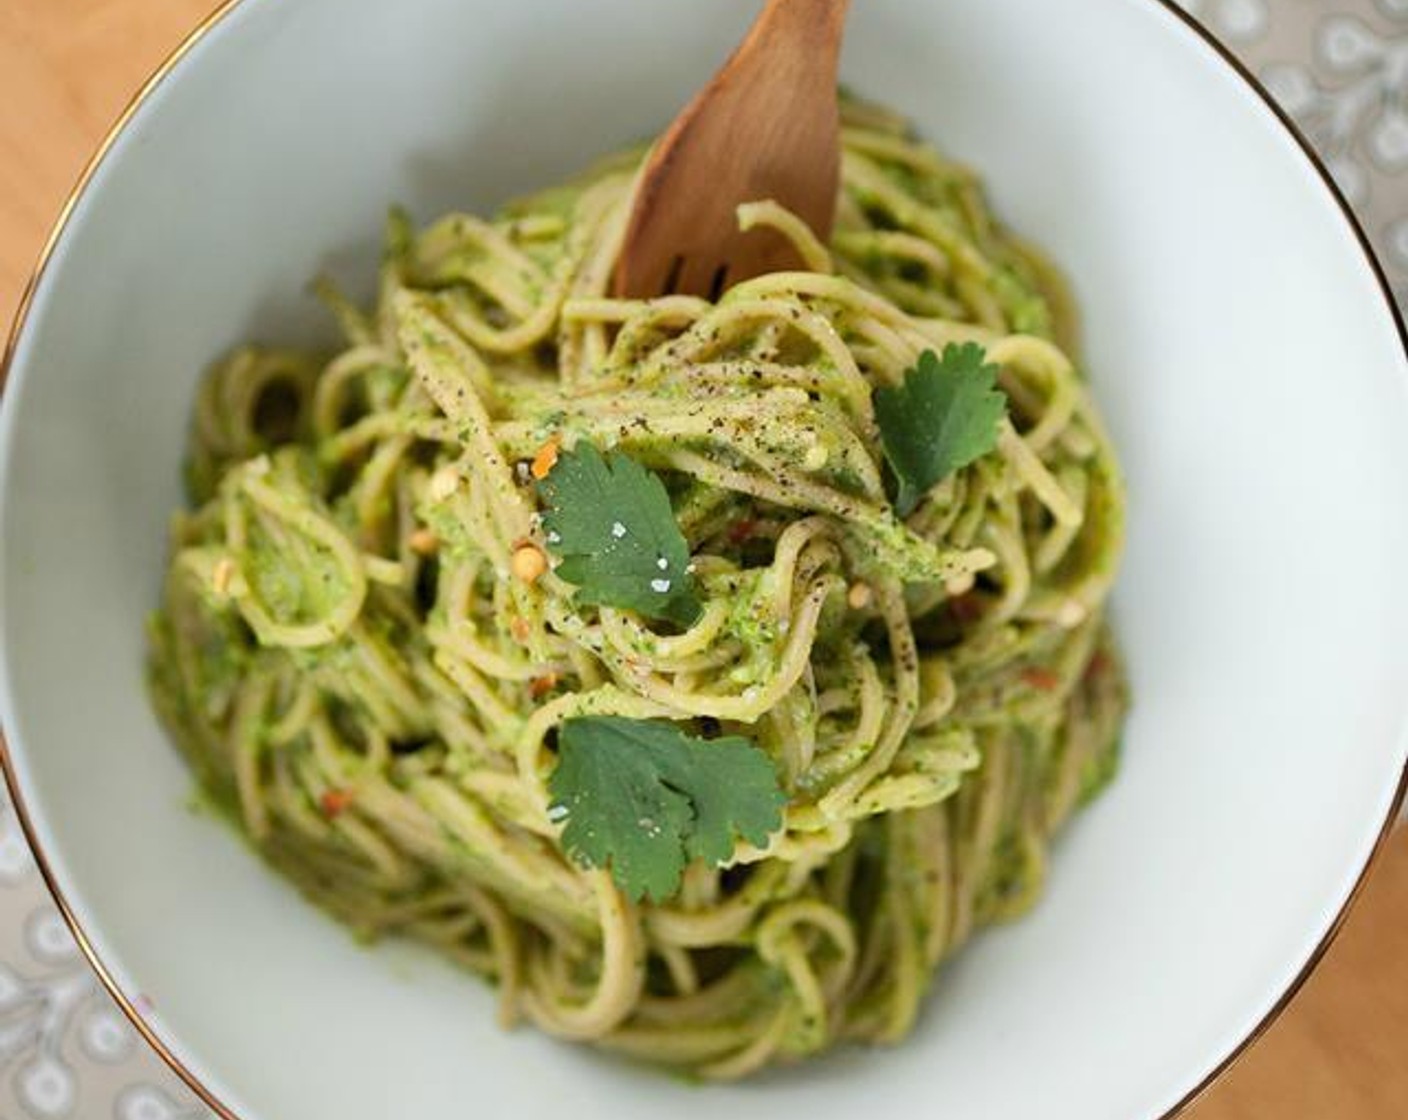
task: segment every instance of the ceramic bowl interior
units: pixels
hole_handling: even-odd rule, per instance
[[[1340,912],[1389,812],[1403,761],[1408,682],[1408,415],[1403,344],[1374,272],[1328,187],[1255,91],[1169,9],[1146,0],[983,0],[982,4],[868,0],[855,6],[842,70],[849,85],[909,112],[924,133],[983,172],[1001,214],[1068,269],[1083,307],[1089,370],[1129,473],[1131,539],[1116,610],[1137,693],[1120,780],[1056,846],[1046,897],[1027,921],[985,934],[945,971],[914,1038],[894,1049],[850,1053],[740,1087],[695,1089],[523,1031],[500,1033],[483,985],[404,945],[363,949],[265,869],[229,830],[187,807],[192,780],[154,721],[143,691],[143,620],[155,602],[194,386],[204,366],[239,340],[315,342],[328,327],[304,285],[322,269],[368,293],[382,214],[396,200],[425,220],[453,207],[482,210],[659,128],[737,39],[753,7],[738,0],[397,0],[245,0],[188,52],[132,118],[84,192],[45,271],[14,353],[0,436],[0,588],[3,716],[16,783],[52,872],[99,958],[174,1056],[233,1113],[247,1120],[376,1120],[393,1115],[651,1118],[950,1115],[998,1120],[1127,1120],[1164,1114],[1225,1057],[1282,997]]]

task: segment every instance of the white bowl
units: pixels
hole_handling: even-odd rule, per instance
[[[303,284],[323,267],[368,280],[383,208],[399,199],[424,218],[458,205],[482,209],[659,127],[735,41],[752,6],[715,0],[540,0],[512,5],[481,0],[280,0],[232,7],[161,79],[106,153],[65,224],[18,333],[0,431],[0,584],[4,639],[0,695],[12,781],[51,877],[117,992],[190,1079],[242,1120],[498,1115],[636,1118],[912,1116],[1126,1120],[1172,1111],[1284,998],[1337,921],[1394,806],[1408,693],[1408,402],[1403,341],[1379,276],[1334,192],[1250,83],[1170,8],[1142,0],[983,0],[983,4],[869,0],[854,9],[844,65],[847,82],[912,114],[925,133],[984,172],[1001,212],[1069,268],[1085,311],[1090,369],[1130,475],[1131,539],[1117,607],[1137,694],[1121,778],[1060,842],[1046,897],[1029,920],[984,935],[946,971],[916,1037],[893,1051],[851,1052],[742,1087],[695,1089],[524,1032],[500,1034],[483,985],[405,946],[363,950],[255,860],[230,830],[186,809],[192,779],[154,721],[142,688],[143,617],[155,602],[193,388],[206,362],[245,336],[306,342],[322,321]]]

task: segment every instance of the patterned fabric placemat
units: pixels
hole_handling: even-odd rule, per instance
[[[0,787],[0,1120],[206,1120],[211,1116],[141,1040],[103,990],[74,943],[39,876],[6,795]],[[1207,24],[1253,68],[1320,150],[1376,245],[1401,304],[1408,305],[1408,0],[1184,0],[1185,6]]]
[[[1184,6],[1201,19],[1250,65],[1315,146],[1357,212],[1388,273],[1400,306],[1408,306],[1408,119],[1408,0],[1184,0]]]

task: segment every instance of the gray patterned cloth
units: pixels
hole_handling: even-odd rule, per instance
[[[0,789],[0,1120],[204,1120],[211,1116],[141,1040],[101,988],[77,948],[40,879],[7,798]],[[1184,4],[1248,62],[1319,149],[1377,247],[1401,304],[1408,305],[1408,0],[1183,0]]]
[[[1389,275],[1400,305],[1408,306],[1408,0],[1183,0],[1184,5],[1244,58],[1319,151],[1347,198],[1353,203]]]

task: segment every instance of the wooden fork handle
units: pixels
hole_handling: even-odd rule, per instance
[[[851,0],[768,0],[765,6],[738,50],[739,54],[762,45],[767,38],[782,35],[795,42],[808,42],[820,55],[813,58],[815,72],[834,76],[844,25]]]

